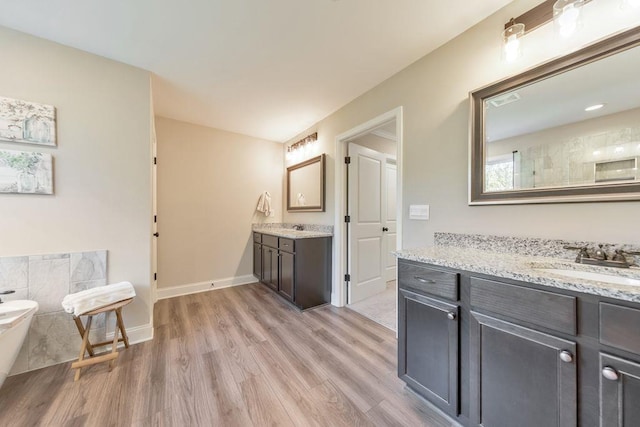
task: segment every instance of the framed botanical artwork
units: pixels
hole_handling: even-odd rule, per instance
[[[30,152],[10,150],[0,150],[0,193],[35,194],[53,194],[52,155],[47,153]]]
[[[48,146],[56,146],[56,124],[55,107],[48,105],[2,97],[0,97],[0,140],[19,143],[32,144]]]

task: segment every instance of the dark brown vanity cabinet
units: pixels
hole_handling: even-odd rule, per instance
[[[472,312],[471,331],[471,370],[471,419],[475,425],[488,426],[515,426],[524,427],[555,426],[568,427],[577,425],[577,373],[575,359],[576,343],[543,333],[492,317]]]
[[[398,270],[399,284],[398,305],[398,376],[413,389],[417,391],[446,412],[454,416],[458,414],[459,334],[457,294],[458,275],[424,267],[413,263],[401,262]],[[451,298],[445,300],[444,295]]]
[[[517,425],[521,427],[548,426],[569,427],[577,424],[577,391],[576,342],[556,336],[553,331],[568,335],[576,334],[576,298],[551,292],[511,285],[502,282],[470,277],[470,394],[471,419],[475,425],[490,426],[510,426]],[[550,329],[553,333],[543,332],[539,329]]]
[[[331,237],[292,239],[261,233],[254,232],[254,246],[260,241],[260,250],[254,249],[254,275],[264,284],[275,291],[282,297],[291,302],[301,309],[305,309],[324,304],[330,303],[331,283]],[[261,275],[255,274],[255,265],[261,265]]]
[[[503,427],[574,427],[578,426],[623,427],[640,426],[640,304],[479,274],[400,259],[398,263],[399,296],[398,329],[398,375],[412,389],[442,409],[464,426]]]
[[[611,352],[624,351],[640,355],[640,309],[622,306],[615,304],[599,303],[599,316],[600,342],[610,348],[600,352],[600,388],[599,392],[601,416],[601,427],[640,426],[640,364],[625,358],[612,355]]]

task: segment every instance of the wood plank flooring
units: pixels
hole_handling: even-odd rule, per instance
[[[391,331],[348,309],[328,306],[300,313],[259,283],[158,301],[155,307],[155,337],[153,341],[137,344],[121,352],[113,371],[109,374],[106,363],[84,369],[80,381],[74,382],[70,362],[8,378],[0,392],[0,426],[327,426],[452,426],[450,422],[428,404],[408,391],[396,375],[396,339]]]

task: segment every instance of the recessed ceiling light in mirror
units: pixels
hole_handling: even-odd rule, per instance
[[[600,109],[604,107],[604,104],[596,104],[589,106],[585,108],[585,111],[590,112],[590,111],[594,111]]]

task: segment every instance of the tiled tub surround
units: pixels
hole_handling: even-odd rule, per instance
[[[640,287],[617,285],[596,281],[574,278],[569,278],[539,270],[545,268],[570,269],[602,273],[640,279],[640,268],[635,266],[628,269],[593,266],[578,264],[574,262],[576,254],[573,250],[568,252],[557,245],[586,245],[593,248],[593,242],[572,242],[556,240],[530,239],[508,237],[435,233],[435,246],[397,251],[396,255],[400,258],[478,273],[528,282],[551,287],[635,302],[640,302]],[[640,250],[636,245],[605,245],[608,249],[612,247],[630,250]]]
[[[71,315],[63,311],[61,301],[67,294],[107,284],[107,250],[102,251],[10,257],[0,257],[0,291],[15,289],[15,294],[3,296],[4,301],[23,299],[36,300],[39,305],[39,310],[34,317],[27,337],[11,373],[15,374],[56,364],[76,358],[80,343],[80,339]],[[105,315],[95,316],[92,340],[104,340],[106,334]]]
[[[299,224],[303,226],[303,230],[295,230],[293,226],[297,224],[281,223],[267,223],[263,224],[252,224],[252,231],[293,239],[323,237],[328,237],[333,235],[333,226],[320,225],[314,224]]]

